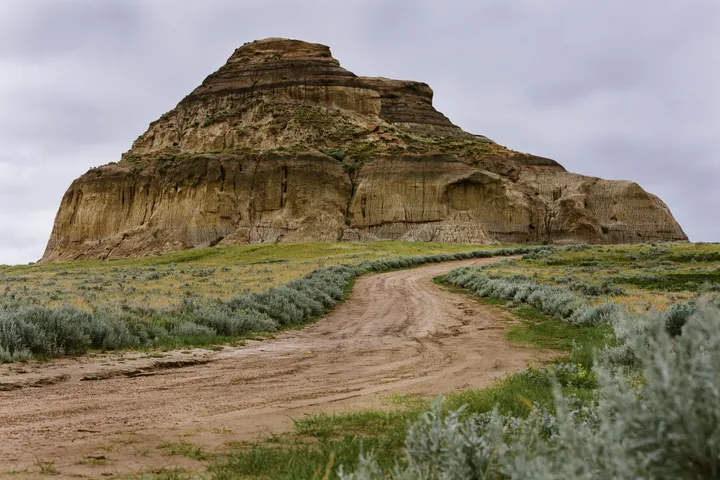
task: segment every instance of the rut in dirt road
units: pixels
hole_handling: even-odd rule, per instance
[[[451,293],[433,284],[432,278],[459,266],[488,264],[499,259],[475,259],[427,266],[358,278],[350,299],[320,321],[300,331],[286,331],[273,340],[255,343],[245,348],[216,352],[196,351],[190,355],[176,352],[166,359],[123,359],[118,355],[55,361],[33,373],[2,375],[0,382],[21,386],[0,392],[0,461],[21,466],[34,463],[34,454],[55,460],[66,472],[87,473],[81,465],[73,465],[79,456],[92,454],[102,442],[129,435],[136,439],[132,449],[115,449],[116,467],[144,468],[169,459],[133,456],[137,443],[150,445],[187,431],[201,431],[204,444],[223,443],[228,437],[216,438],[210,432],[221,429],[245,439],[290,426],[289,417],[312,411],[373,405],[381,394],[408,393],[431,395],[472,387],[486,387],[497,377],[525,367],[527,362],[549,357],[545,352],[509,345],[503,333],[508,321],[498,317],[499,312],[462,295]],[[62,379],[37,388],[21,388],[24,382],[36,382],[43,377]],[[176,368],[162,368],[164,362],[179,362]]]

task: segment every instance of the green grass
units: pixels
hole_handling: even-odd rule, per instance
[[[570,325],[559,319],[548,316],[529,306],[524,305],[513,309],[516,317],[520,320],[521,324],[510,327],[507,333],[507,337],[510,342],[517,344],[533,345],[545,349],[551,349],[569,353],[567,357],[562,357],[561,361],[569,361],[573,363],[581,363],[588,366],[592,365],[593,352],[614,341],[612,326],[604,325],[592,327],[578,327]]]
[[[651,290],[672,291],[688,291],[695,292],[705,284],[720,283],[720,271],[714,271],[712,272],[688,273],[667,273],[651,276],[641,276],[617,278],[616,283],[620,284],[633,285],[643,289]]]
[[[417,412],[422,411],[427,407],[427,400],[418,397],[411,407],[399,407],[389,410],[370,410],[352,411],[336,414],[319,413],[294,420],[295,432],[297,434],[324,440],[348,434],[363,436],[372,436],[398,429],[403,429],[406,425],[408,420],[415,418]]]
[[[162,451],[164,455],[171,456],[180,456],[190,458],[197,460],[207,460],[209,456],[202,447],[186,441],[184,439],[177,442],[164,442],[157,447]]]
[[[492,388],[469,390],[448,396],[444,407],[449,410],[455,410],[465,405],[467,414],[487,413],[497,407],[500,413],[507,414],[518,417],[525,417],[537,406],[552,408],[555,400],[552,383],[548,381],[540,381],[532,374],[537,370],[529,370],[509,377]],[[583,400],[590,400],[594,394],[594,388],[562,387],[563,395],[574,395]]]
[[[486,275],[501,276],[522,275],[541,285],[552,285],[566,288],[571,285],[593,287],[600,287],[607,282],[624,290],[624,294],[598,295],[593,298],[593,303],[598,304],[608,301],[624,303],[632,310],[639,309],[645,311],[649,309],[664,311],[672,304],[686,302],[705,289],[705,285],[710,284],[714,290],[720,282],[720,244],[709,244],[678,242],[651,244],[582,246],[567,250],[561,250],[549,255],[523,259],[516,262],[494,265],[485,271]]]
[[[336,468],[342,464],[345,469],[350,471],[357,465],[360,451],[376,451],[382,464],[391,465],[399,445],[405,439],[400,430],[386,435],[380,435],[369,437],[361,437],[349,435],[336,439],[329,439],[312,443],[299,442],[286,446],[273,446],[265,444],[256,445],[245,451],[232,454],[220,462],[211,465],[208,471],[209,477],[216,480],[246,479],[290,480],[327,479],[337,479]]]
[[[55,461],[44,460],[40,458],[36,455],[35,458],[37,466],[41,473],[47,475],[54,475],[58,473],[57,469],[54,466]]]

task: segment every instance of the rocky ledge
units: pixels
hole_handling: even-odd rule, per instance
[[[62,200],[43,261],[123,258],[210,245],[271,242],[340,241],[391,239],[461,243],[551,242],[624,243],[688,239],[664,203],[630,181],[611,181],[569,173],[554,160],[509,150],[485,137],[465,132],[432,107],[432,90],[425,83],[358,76],[342,68],[327,46],[288,39],[267,39],[246,44],[235,51],[228,62],[141,135],[119,162],[92,169],[72,183]]]

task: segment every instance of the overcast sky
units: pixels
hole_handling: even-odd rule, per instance
[[[452,1],[294,0],[0,0],[0,265],[35,261],[42,255],[60,199],[72,180],[93,167],[117,160],[149,123],[170,109],[245,42],[275,35],[328,44],[341,65],[359,75],[425,81],[435,90],[435,106],[463,129],[489,137],[510,148],[556,159],[570,171],[613,179],[630,179],[664,199],[692,241],[720,241],[720,146],[720,0],[498,0]]]

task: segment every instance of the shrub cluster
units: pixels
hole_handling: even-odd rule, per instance
[[[476,296],[498,298],[531,305],[546,314],[560,318],[573,325],[580,326],[590,326],[610,322],[622,308],[619,304],[608,303],[593,307],[588,305],[586,300],[580,296],[566,289],[554,286],[537,284],[527,277],[519,275],[499,278],[492,278],[481,273],[481,270],[474,268],[460,268],[452,271],[445,277],[445,281],[453,285],[469,289]]]
[[[150,343],[168,335],[167,330],[137,317],[118,310],[108,310],[90,313],[71,306],[66,306],[55,309],[41,306],[31,305],[0,311],[0,361],[9,361],[26,359],[34,355],[51,356],[82,354],[90,348],[113,349],[132,347]]]
[[[533,247],[504,248],[492,250],[478,250],[465,252],[447,253],[401,257],[396,257],[366,262],[359,266],[359,270],[364,273],[369,272],[377,272],[398,269],[408,268],[422,264],[471,259],[474,258],[488,258],[502,256],[524,255],[547,251],[555,251],[557,247],[547,246]]]
[[[337,266],[315,271],[303,278],[290,281],[285,286],[258,293],[250,293],[235,297],[227,302],[227,307],[236,312],[241,312],[258,316],[262,316],[272,323],[271,328],[265,330],[273,330],[280,326],[303,324],[318,318],[328,312],[336,303],[342,299],[344,293],[352,283],[358,273],[356,268],[348,266]]]
[[[599,353],[601,357],[608,365],[637,367],[641,363],[636,353],[644,350],[635,343],[638,339],[650,338],[651,334],[648,330],[652,328],[661,328],[672,338],[680,336],[686,324],[691,317],[699,311],[705,308],[717,308],[720,298],[716,298],[712,301],[703,300],[699,303],[695,301],[671,305],[665,312],[655,312],[645,317],[638,317],[625,314],[615,317],[613,321],[613,327],[617,343],[615,347],[608,347]]]
[[[92,348],[107,350],[155,345],[170,338],[191,340],[201,338],[232,337],[254,332],[276,331],[280,326],[305,323],[324,314],[342,298],[344,292],[358,273],[355,268],[339,266],[315,271],[303,278],[288,282],[285,286],[258,293],[250,293],[235,297],[226,302],[185,299],[176,307],[160,310],[123,305],[115,308],[104,308],[89,312],[70,306],[55,309],[41,306],[17,306],[0,312],[0,361],[22,360],[34,355],[51,357],[55,356],[81,354]]]
[[[526,303],[546,314],[557,317],[575,326],[593,326],[603,324],[616,324],[625,310],[621,304],[609,302],[594,306],[589,305],[586,299],[575,293],[578,289],[569,290],[551,285],[539,285],[527,277],[520,275],[514,275],[507,277],[492,278],[483,274],[482,269],[467,267],[453,270],[443,278],[447,283],[468,289],[478,296],[504,299],[520,303]],[[683,326],[688,318],[698,310],[695,301],[672,305],[664,312],[654,313],[655,321],[665,326],[668,333],[673,336],[679,335]],[[615,354],[631,363],[633,358],[622,348],[622,340],[624,333],[620,327],[618,340],[620,345]],[[613,286],[606,286],[607,290]]]

